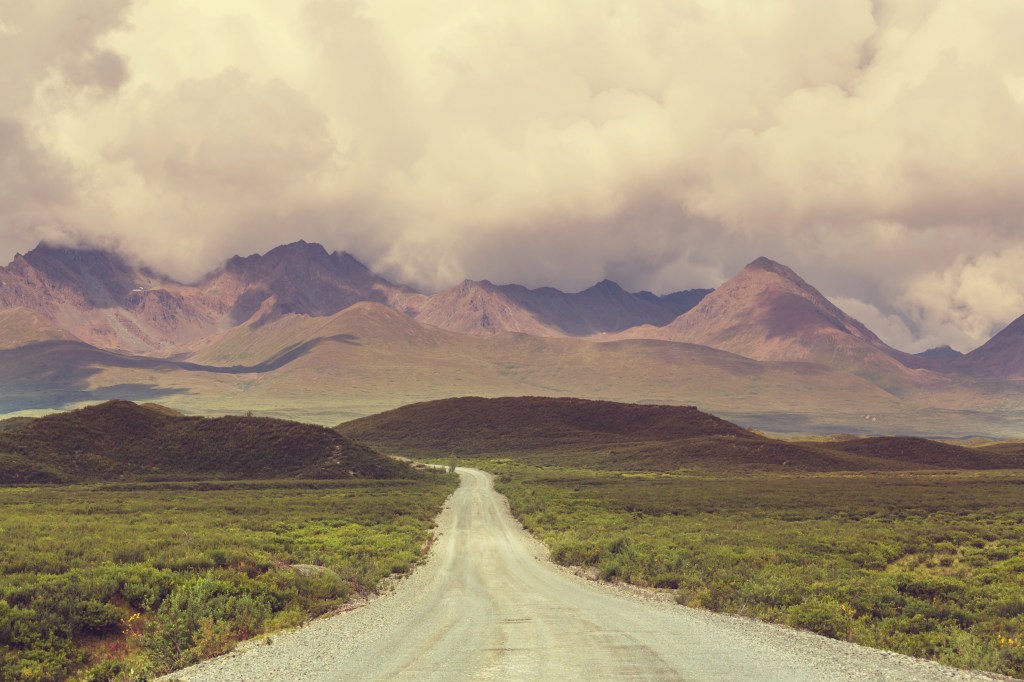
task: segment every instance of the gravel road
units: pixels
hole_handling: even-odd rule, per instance
[[[165,679],[233,681],[296,680],[777,680],[785,682],[839,680],[989,680],[1005,678],[956,670],[929,662],[831,640],[805,632],[687,608],[579,579],[539,557],[543,551],[509,514],[506,501],[494,491],[489,474],[460,467],[462,483],[439,518],[438,537],[428,561],[389,592],[364,607],[313,622],[297,630],[274,636],[271,645],[249,642],[233,653],[178,672]]]

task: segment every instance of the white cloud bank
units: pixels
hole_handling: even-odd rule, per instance
[[[906,349],[943,341],[967,351],[1024,311],[1021,224],[1024,206],[1024,5],[1014,0],[871,0],[724,2],[720,0],[483,2],[198,0],[0,0],[0,234],[7,258],[44,237],[112,244],[181,278],[195,277],[234,253],[252,253],[299,237],[354,252],[393,276],[427,287],[446,286],[465,276],[578,289],[608,275],[633,288],[671,289],[713,285],[762,253],[788,264],[825,292],[872,317],[883,337]]]

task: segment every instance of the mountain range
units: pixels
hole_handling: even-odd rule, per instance
[[[1016,434],[1024,417],[1024,317],[967,355],[941,348],[915,356],[893,349],[783,264],[759,257],[715,290],[697,289],[660,296],[646,291],[630,293],[608,279],[578,293],[469,280],[436,294],[426,294],[375,274],[351,255],[299,241],[259,255],[237,256],[193,284],[181,283],[106,250],[41,245],[0,270],[0,412],[64,408],[103,399],[159,400],[176,408],[197,413],[247,410],[330,423],[417,401],[464,395],[550,395],[695,405],[775,431],[879,430],[926,434]]]
[[[322,246],[301,241],[275,248],[265,254],[231,258],[222,267],[189,286],[130,263],[116,254],[99,250],[53,247],[42,244],[0,270],[0,308],[24,308],[34,311],[74,337],[101,348],[159,356],[178,354],[215,338],[220,333],[243,324],[263,324],[287,314],[329,316],[360,302],[378,302],[429,325],[469,334],[520,332],[540,336],[582,336],[603,332],[615,332],[646,324],[662,327],[698,303],[710,290],[694,290],[658,296],[646,291],[630,294],[608,279],[580,293],[565,293],[553,288],[530,289],[517,285],[496,286],[487,281],[467,281],[431,297],[378,276],[347,252],[328,253]]]

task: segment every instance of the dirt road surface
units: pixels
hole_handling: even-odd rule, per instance
[[[578,579],[539,557],[538,545],[509,514],[506,501],[494,491],[489,475],[473,469],[458,469],[463,482],[439,518],[438,537],[428,561],[388,593],[364,607],[274,637],[271,644],[246,643],[240,651],[173,674],[166,679],[217,681],[316,680],[776,680],[785,682],[847,680],[989,680],[1001,678],[951,669],[929,662],[830,640],[813,634],[644,599]]]

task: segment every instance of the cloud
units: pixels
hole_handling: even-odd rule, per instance
[[[235,253],[252,253],[298,237],[354,252],[391,276],[428,288],[448,286],[467,276],[580,289],[607,275],[630,287],[658,290],[714,285],[762,253],[789,264],[820,289],[856,308],[896,344],[912,349],[938,341],[973,346],[1024,311],[1012,274],[1023,207],[1024,57],[1018,34],[1024,8],[1012,1],[767,0],[753,4],[700,0],[514,2],[323,0],[283,3],[267,0],[96,0],[87,4],[56,0],[48,3],[0,3],[0,233],[9,249],[24,249],[41,236],[119,244],[125,252],[185,279],[197,276]]]
[[[883,341],[893,347],[912,353],[916,353],[945,344],[934,336],[922,337],[914,333],[907,321],[898,314],[886,313],[873,305],[857,299],[836,297],[831,299],[834,304],[845,312],[866,325],[870,329]]]
[[[900,302],[901,307],[908,311],[918,326],[951,339],[964,350],[971,350],[981,340],[986,340],[1012,320],[1024,313],[1024,245],[1010,245],[1000,251],[985,253],[975,256],[960,256],[947,268],[939,272],[925,274],[914,281]]]

